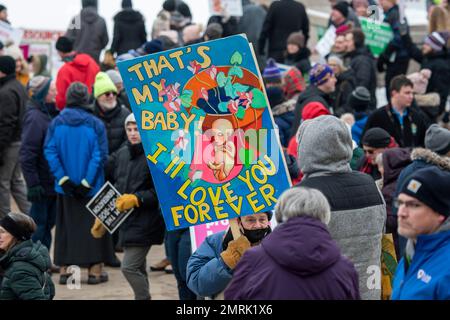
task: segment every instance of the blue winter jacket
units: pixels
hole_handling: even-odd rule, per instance
[[[358,146],[359,145],[362,138],[362,134],[363,132],[368,119],[368,115],[364,114],[360,114],[359,118],[356,113],[355,115],[356,119],[355,123],[352,127],[351,134],[352,132],[352,138]]]
[[[408,269],[405,274],[405,257],[400,261],[394,279],[392,300],[450,300],[450,230],[448,230],[430,235],[423,235],[418,237],[415,247],[415,253]]]
[[[92,188],[87,197],[92,197],[97,193],[104,183],[104,172],[103,167],[108,155],[108,145],[105,127],[101,121],[85,109],[81,108],[65,108],[58,117],[53,120],[48,130],[45,146],[45,154],[51,171],[55,177],[55,191],[60,194],[64,194],[64,192],[58,184],[59,180],[67,175],[75,184],[79,185],[85,178]]]
[[[222,252],[222,245],[225,231],[208,236],[198,249],[193,253],[188,262],[187,269],[187,284],[190,290],[191,290],[199,296],[206,297],[213,297],[224,291],[231,280],[232,276],[232,271],[224,262],[220,256]]]

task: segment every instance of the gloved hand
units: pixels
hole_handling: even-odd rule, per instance
[[[60,185],[63,190],[65,194],[65,195],[72,196],[77,186],[76,185],[76,184],[71,181],[69,177],[66,176],[61,179],[58,184]]]
[[[248,250],[251,246],[251,245],[248,239],[244,236],[240,236],[237,240],[234,240],[229,242],[227,250],[223,251],[221,254],[221,256],[223,260],[228,267],[233,270],[247,249]]]
[[[45,190],[44,189],[41,185],[39,185],[32,187],[28,188],[27,197],[28,201],[33,202],[40,202],[45,194]]]
[[[81,198],[85,198],[91,190],[92,189],[88,182],[84,179],[83,179],[80,185],[76,187],[75,194],[76,197]]]
[[[95,222],[92,228],[91,227],[91,232],[92,236],[96,239],[98,239],[102,238],[105,234],[107,230],[106,229],[99,219],[95,219]]]
[[[125,194],[123,195],[117,199],[116,204],[116,208],[121,212],[123,212],[131,209],[140,206],[139,200],[136,195]]]

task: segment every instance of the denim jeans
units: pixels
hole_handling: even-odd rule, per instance
[[[49,197],[44,197],[42,201],[38,202],[33,202],[31,208],[29,215],[32,217],[38,227],[32,237],[33,242],[39,241],[50,250],[52,239],[51,231],[55,225],[56,215],[56,196],[47,196]]]
[[[194,293],[187,287],[186,278],[187,263],[191,255],[191,244],[189,228],[185,229],[168,232],[166,240],[167,252],[170,261],[172,265],[173,270],[177,283],[179,294],[179,300],[196,300],[196,294]]]

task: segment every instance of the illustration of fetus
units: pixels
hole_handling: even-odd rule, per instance
[[[214,162],[209,160],[208,166],[213,172],[214,175],[217,180],[220,181],[226,180],[235,165],[236,147],[230,139],[234,131],[231,122],[225,119],[219,119],[214,121],[212,125],[214,153]]]

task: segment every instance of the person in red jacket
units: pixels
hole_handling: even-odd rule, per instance
[[[100,68],[96,62],[89,55],[80,53],[73,51],[73,43],[69,38],[62,36],[57,41],[56,48],[60,56],[65,63],[58,72],[56,80],[57,91],[56,102],[57,108],[60,110],[64,109],[66,105],[66,91],[73,82],[81,82],[87,86],[90,94],[92,94],[92,89],[95,81],[96,75],[100,72]]]

